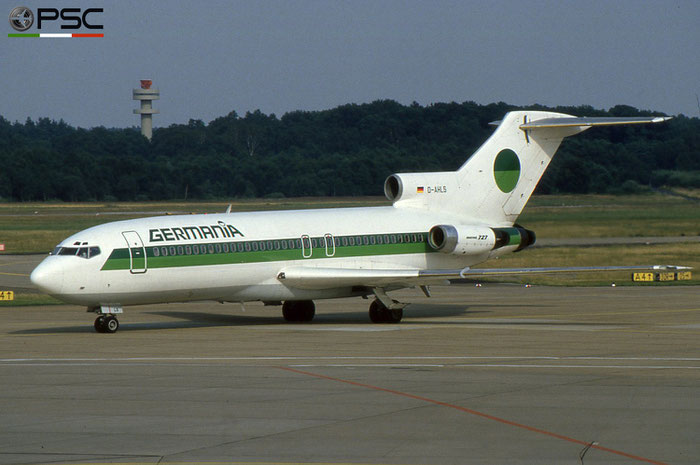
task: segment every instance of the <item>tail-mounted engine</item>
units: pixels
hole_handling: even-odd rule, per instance
[[[437,251],[448,254],[461,255],[477,255],[490,252],[499,249],[499,253],[510,252],[517,252],[535,243],[536,236],[534,232],[518,226],[507,228],[495,228],[453,225],[437,225],[430,229],[428,236],[428,242],[430,247]]]
[[[512,251],[516,252],[520,251],[534,244],[536,240],[536,235],[534,231],[523,228],[517,224],[510,228],[494,228],[497,237],[495,249],[505,249],[500,252]]]
[[[459,183],[454,172],[430,172],[428,173],[410,173],[392,174],[385,180],[384,191],[387,198],[393,202],[395,206],[399,205],[428,207],[439,211],[441,206],[448,202],[459,191]]]

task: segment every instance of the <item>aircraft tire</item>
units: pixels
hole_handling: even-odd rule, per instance
[[[310,322],[315,317],[315,305],[313,301],[307,300],[309,301],[285,301],[282,310],[284,319],[289,322]]]
[[[105,319],[104,322],[104,332],[107,333],[116,333],[119,328],[119,323],[116,317],[112,315],[108,315]]]
[[[308,322],[312,321],[315,315],[315,305],[313,301],[309,300],[310,301],[303,301],[299,302],[300,311],[299,312],[299,321],[304,322]]]
[[[403,314],[403,309],[387,309],[387,318],[386,322],[391,323],[398,323],[402,320]]]
[[[369,318],[372,323],[386,323],[386,316],[388,309],[379,301],[375,299],[369,306]]]
[[[403,309],[388,309],[382,302],[376,299],[370,304],[369,313],[370,320],[374,323],[399,323],[403,316]]]
[[[94,327],[96,331],[96,332],[101,333],[107,332],[105,330],[105,320],[106,316],[105,315],[101,315],[96,318],[96,319],[94,323]]]

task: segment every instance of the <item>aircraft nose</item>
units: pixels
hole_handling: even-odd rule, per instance
[[[30,275],[31,282],[41,291],[47,294],[52,295],[60,294],[63,286],[63,279],[64,275],[63,270],[59,263],[53,260],[53,257],[46,259],[35,268]]]

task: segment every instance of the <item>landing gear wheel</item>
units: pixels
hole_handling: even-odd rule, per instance
[[[106,315],[101,315],[96,318],[96,319],[94,323],[94,327],[95,329],[98,333],[102,333],[106,332],[105,327],[105,323]]]
[[[370,320],[374,323],[399,323],[403,316],[403,309],[388,309],[380,300],[375,300],[370,304],[369,313]]]
[[[387,322],[390,323],[398,323],[402,320],[403,314],[403,309],[398,308],[400,309],[388,309]]]
[[[307,301],[285,301],[282,310],[284,319],[289,322],[310,322],[315,317],[315,304],[311,300]]]
[[[114,315],[107,315],[104,320],[103,327],[103,332],[108,333],[115,333],[119,327],[119,323],[117,319]]]
[[[369,310],[369,314],[370,320],[374,323],[380,323],[385,322],[383,318],[386,310],[387,310],[382,303],[375,299],[370,305]]]

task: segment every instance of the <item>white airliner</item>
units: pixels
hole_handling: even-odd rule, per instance
[[[634,267],[479,269],[470,268],[489,259],[524,249],[535,241],[535,233],[514,224],[563,139],[598,125],[657,123],[670,119],[666,117],[613,118],[579,118],[559,113],[535,111],[515,111],[507,114],[489,139],[456,171],[389,175],[383,189],[394,205],[384,207],[254,212],[156,217],[107,223],[81,231],[64,240],[31,274],[31,281],[44,292],[64,302],[81,305],[98,314],[95,324],[96,331],[114,333],[120,325],[115,316],[129,305],[209,300],[225,302],[262,301],[269,304],[282,304],[283,317],[289,321],[312,321],[315,311],[313,300],[352,296],[375,296],[368,313],[373,322],[400,322],[405,305],[390,298],[386,292],[418,285],[429,297],[428,285],[447,283],[450,278],[575,271],[649,269],[655,266]]]

